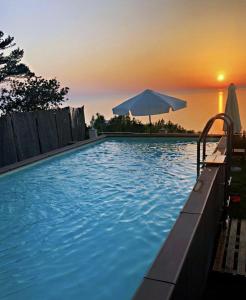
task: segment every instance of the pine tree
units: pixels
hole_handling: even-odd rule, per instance
[[[57,109],[63,102],[69,100],[66,98],[69,88],[67,87],[61,87],[59,82],[55,78],[47,80],[41,77],[33,76],[21,81],[15,80],[10,80],[10,89],[3,88],[0,92],[0,111],[4,114],[8,114],[14,112],[24,112],[40,110]]]
[[[21,59],[23,58],[24,52],[21,48],[16,48],[11,51],[9,50],[14,47],[15,47],[14,38],[9,36],[8,36],[4,38],[4,34],[1,30],[0,33],[0,83],[1,83],[10,78],[17,77],[23,77],[30,76],[34,75],[25,64],[21,63]]]
[[[8,114],[14,112],[23,112],[39,110],[44,110],[58,108],[60,104],[67,100],[66,96],[68,92],[69,88],[60,86],[60,82],[55,78],[47,80],[39,76],[40,77],[35,76],[25,64],[21,63],[25,51],[15,47],[14,38],[9,36],[4,38],[4,33],[0,30],[0,110],[0,114]],[[10,49],[14,47],[12,51]]]

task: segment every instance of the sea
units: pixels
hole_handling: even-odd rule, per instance
[[[182,99],[187,101],[187,107],[181,110],[164,114],[152,116],[152,121],[154,122],[162,118],[166,121],[171,121],[179,124],[188,130],[201,131],[209,118],[219,113],[224,112],[227,98],[227,89],[214,89],[178,90],[163,90],[158,92]],[[113,115],[112,108],[129,98],[137,94],[139,92],[131,93],[123,91],[124,92],[105,93],[93,95],[80,96],[76,95],[77,100],[70,100],[68,105],[75,106],[80,106],[84,105],[86,122],[89,125],[92,115],[95,115],[97,112],[104,115],[106,119],[110,119]],[[237,88],[237,96],[239,107],[242,126],[243,130],[246,130],[246,88]],[[210,133],[222,133],[223,124],[222,121],[216,121]],[[148,117],[135,117],[144,123],[148,123]]]

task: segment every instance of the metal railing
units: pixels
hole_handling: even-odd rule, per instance
[[[226,125],[227,144],[226,151],[226,162],[228,166],[230,166],[231,160],[232,146],[233,126],[233,122],[231,118],[227,115],[224,113],[220,113],[209,119],[209,120],[205,126],[198,140],[197,145],[197,178],[199,178],[201,165],[204,166],[206,157],[206,145],[208,134],[215,121],[219,119],[224,121]],[[200,149],[201,143],[202,142],[203,143],[202,162],[201,160],[200,155],[201,147]]]
[[[232,153],[232,149],[233,127],[233,123],[232,119],[228,115],[224,113],[221,113],[216,115],[210,119],[209,120],[205,126],[198,140],[197,145],[197,179],[200,175],[200,170],[202,165],[203,168],[207,163],[206,162],[206,146],[208,134],[215,121],[219,119],[224,121],[226,125],[226,150],[224,154],[226,155],[224,163],[225,165],[225,179],[224,183],[225,187],[224,192],[224,208],[226,208],[229,197],[230,174],[231,163]],[[203,143],[202,160],[202,162],[200,157],[201,153],[201,142]],[[225,219],[228,217],[225,215],[224,218]],[[224,209],[225,214],[227,213],[225,209]]]

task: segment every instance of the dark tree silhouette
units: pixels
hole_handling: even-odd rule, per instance
[[[99,113],[96,113],[96,118],[93,114],[91,121],[90,122],[91,127],[92,127],[99,130],[101,132],[105,130],[106,126],[106,121],[104,116]]]
[[[34,76],[25,80],[20,81],[14,80],[11,81],[9,89],[3,88],[0,95],[0,109],[4,115],[13,112],[24,112],[40,110],[44,110],[58,108],[60,104],[68,99],[64,97],[67,95],[69,88],[67,87],[61,88],[59,82],[55,79],[47,80],[43,78]]]
[[[21,77],[30,76],[34,75],[25,64],[21,63],[21,59],[23,58],[24,52],[24,51],[18,48],[14,49],[10,52],[9,49],[15,47],[14,38],[9,36],[8,35],[5,39],[4,36],[3,38],[4,34],[1,30],[0,33],[0,83],[12,77]]]
[[[149,125],[144,124],[140,121],[139,121],[134,118],[131,119],[129,116],[113,116],[110,120],[106,121],[104,116],[97,112],[96,116],[92,116],[91,120],[90,125],[96,129],[100,132],[130,132],[149,133]],[[178,124],[173,123],[170,121],[166,122],[162,119],[152,124],[151,129],[152,133],[158,132],[177,133],[192,133],[195,131],[190,130],[186,130]]]

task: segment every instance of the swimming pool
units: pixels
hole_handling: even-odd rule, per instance
[[[1,282],[0,299],[130,299],[133,295],[164,241],[194,184],[196,173],[196,141],[189,139],[167,138],[110,138],[100,143],[82,148],[0,177],[1,198],[0,203],[0,284]]]

